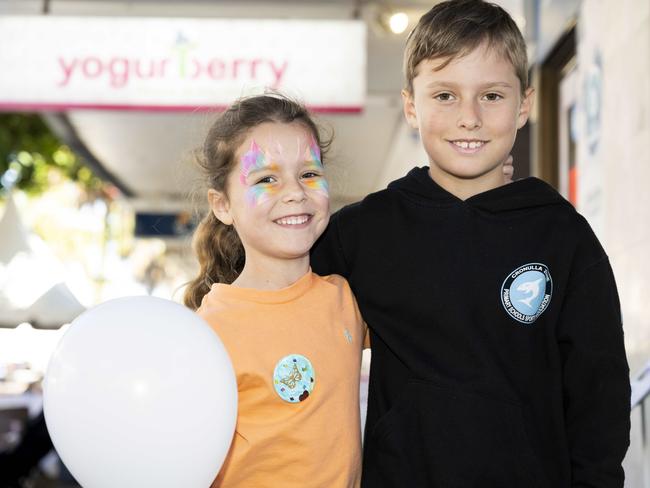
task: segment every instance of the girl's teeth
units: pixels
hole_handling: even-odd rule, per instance
[[[292,217],[279,219],[277,222],[282,225],[297,225],[305,223],[308,219],[308,217],[304,216],[300,216],[302,217]]]

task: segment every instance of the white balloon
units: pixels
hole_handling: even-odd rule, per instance
[[[83,488],[126,488],[135,487],[206,488],[214,480],[227,453],[234,433],[237,411],[237,388],[233,368],[225,348],[217,336],[199,316],[183,306],[164,299],[149,297],[128,297],[108,301],[81,314],[63,336],[50,361],[44,382],[44,410],[47,426],[58,454]]]

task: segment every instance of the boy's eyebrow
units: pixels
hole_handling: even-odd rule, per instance
[[[426,85],[427,88],[433,88],[437,87],[444,88],[457,88],[459,83],[444,81],[434,81]],[[497,87],[512,88],[512,85],[510,83],[499,81],[493,81],[489,82],[483,83],[478,87],[482,89],[492,87]]]

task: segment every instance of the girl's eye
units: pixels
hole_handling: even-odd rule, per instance
[[[273,176],[266,176],[264,177],[259,179],[255,184],[270,184],[274,182],[275,180]]]
[[[304,178],[317,178],[322,176],[321,174],[317,172],[310,171],[305,173],[301,176]]]
[[[434,96],[434,99],[444,102],[453,100],[454,96],[450,93],[444,92],[445,93],[440,93]]]
[[[503,98],[504,97],[497,93],[489,93],[483,96],[488,101],[497,101],[503,99]]]

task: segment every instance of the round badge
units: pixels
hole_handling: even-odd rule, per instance
[[[273,383],[276,391],[282,400],[291,403],[296,403],[301,402],[307,399],[313,390],[315,382],[315,374],[314,369],[310,361],[304,356],[297,354],[290,354],[279,360],[275,367],[273,377]]]
[[[501,288],[501,299],[506,312],[514,319],[524,324],[532,324],[546,309],[552,297],[552,279],[548,267],[540,263],[529,263],[518,268],[511,272],[504,281]]]

